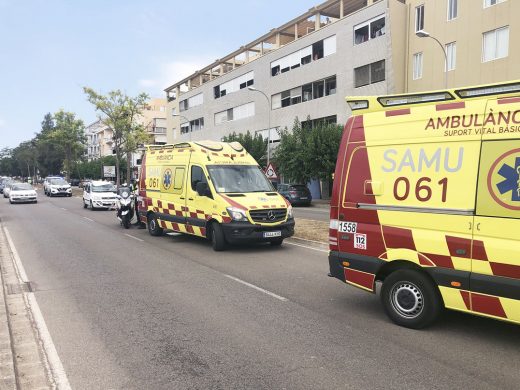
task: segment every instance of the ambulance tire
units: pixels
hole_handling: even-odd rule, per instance
[[[381,299],[386,312],[392,321],[401,326],[413,329],[421,329],[430,325],[439,317],[443,307],[440,295],[436,287],[427,275],[417,271],[408,269],[402,269],[392,273],[385,278],[381,291]]]
[[[217,222],[213,222],[211,225],[211,240],[212,246],[215,251],[223,251],[226,247],[226,243],[224,234],[221,225]]]
[[[88,206],[84,199],[83,200],[83,208],[86,209],[88,208]]]
[[[150,235],[155,236],[162,236],[163,234],[163,230],[159,225],[157,219],[153,213],[152,213],[148,215],[147,224],[148,230]]]

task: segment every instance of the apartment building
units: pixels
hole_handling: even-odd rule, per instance
[[[347,95],[385,94],[403,91],[405,79],[402,70],[405,66],[406,5],[401,0],[329,0],[240,48],[167,88],[167,137],[169,143],[191,140],[210,139],[218,140],[233,132],[260,132],[265,138],[271,128],[270,140],[275,143],[279,138],[277,129],[291,127],[295,119],[344,123],[350,114],[344,99]]]
[[[520,0],[407,0],[407,40],[405,44],[407,48],[406,77],[405,90],[410,92],[445,88],[446,80],[449,88],[498,82],[508,80],[520,79],[520,53],[518,49],[520,41],[520,28],[515,21],[520,14]],[[422,37],[420,31],[426,32],[431,37]],[[445,63],[444,51],[447,58],[447,69]]]
[[[158,98],[149,100],[147,106],[138,119],[138,122],[142,124],[150,136],[150,143],[159,144],[164,144],[167,142],[166,129],[166,99]],[[98,120],[85,127],[85,134],[87,138],[87,142],[86,157],[88,161],[102,157],[114,154],[113,132],[111,128],[105,124],[102,120]],[[139,154],[132,155],[134,166],[139,156]]]

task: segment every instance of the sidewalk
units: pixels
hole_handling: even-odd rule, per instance
[[[17,257],[16,250],[11,246],[8,234],[0,222],[0,264],[2,285],[0,289],[0,389],[29,389],[33,390],[42,389],[53,389],[57,388],[52,378],[42,343],[42,339],[37,327],[31,307],[31,302],[35,302],[31,283],[25,280],[26,276],[17,266]]]

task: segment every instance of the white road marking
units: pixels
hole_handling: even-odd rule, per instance
[[[62,207],[59,208],[65,211],[67,211],[67,209]]]
[[[313,243],[321,244],[324,245],[322,244],[327,244],[326,242],[313,240],[297,237],[293,237],[290,239],[300,240]]]
[[[46,361],[48,368],[52,373],[53,379],[55,382],[55,387],[60,390],[70,390],[71,387],[61,361],[51,337],[40,309],[35,296],[31,291],[23,294],[27,299],[27,304],[33,317],[33,321],[37,331],[45,353]],[[6,227],[3,228],[14,259],[14,264],[20,280],[25,283],[29,281],[26,273],[20,258],[9,233]]]
[[[286,298],[281,296],[264,289],[257,286],[249,283],[237,278],[227,274],[224,274],[224,276],[244,285],[254,289],[268,295],[277,299],[281,301],[287,302],[289,300]]]
[[[126,236],[133,239],[138,241],[142,242],[145,241],[141,239],[129,234],[123,234]]]
[[[317,251],[327,253],[329,253],[329,250],[326,250],[309,246],[299,244],[291,242],[284,241],[286,242],[283,243],[290,245],[292,245],[300,247]]]
[[[94,222],[94,220],[87,217],[82,217],[85,219],[89,221]]]

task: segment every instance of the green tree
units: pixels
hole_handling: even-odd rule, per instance
[[[55,124],[53,116],[48,112],[41,123],[41,131],[36,134],[36,147],[38,151],[38,167],[42,176],[46,176],[50,174],[55,174],[59,173],[63,166],[64,155],[53,139],[52,134],[55,129]]]
[[[83,153],[85,148],[86,138],[84,132],[84,125],[82,120],[76,119],[75,114],[61,110],[54,114],[55,126],[49,135],[49,139],[63,155],[63,167],[66,173],[67,179],[69,179],[71,174],[78,159]]]
[[[103,122],[112,129],[115,154],[116,158],[116,182],[118,186],[121,181],[121,164],[123,156],[127,155],[127,181],[130,182],[131,176],[130,158],[128,157],[137,150],[139,144],[145,143],[149,138],[144,125],[138,121],[144,109],[147,107],[146,101],[150,99],[147,94],[142,93],[135,97],[131,97],[119,90],[112,91],[105,95],[100,94],[88,87],[84,87],[84,91],[87,96],[88,101],[95,106],[96,111],[101,112]]]
[[[15,163],[13,157],[12,158],[13,150],[10,148],[6,147],[1,150],[0,151],[0,175],[9,176],[15,175],[14,174],[14,165]]]
[[[249,130],[245,133],[241,133],[237,134],[236,132],[222,138],[224,142],[239,142],[254,159],[262,166],[266,165],[267,142],[260,134],[255,133],[254,137]]]
[[[15,169],[13,173],[17,175],[29,178],[30,177],[36,176],[37,164],[37,152],[34,139],[29,141],[23,141],[20,145],[13,149],[12,154],[13,159],[15,163]]]
[[[280,143],[274,154],[274,160],[281,174],[288,180],[302,183],[306,183],[313,179],[320,179],[330,182],[335,168],[342,132],[342,126],[334,124],[328,124],[320,122],[314,126],[302,126],[297,117],[290,132],[287,128],[282,130]],[[310,123],[309,119],[306,123]]]

